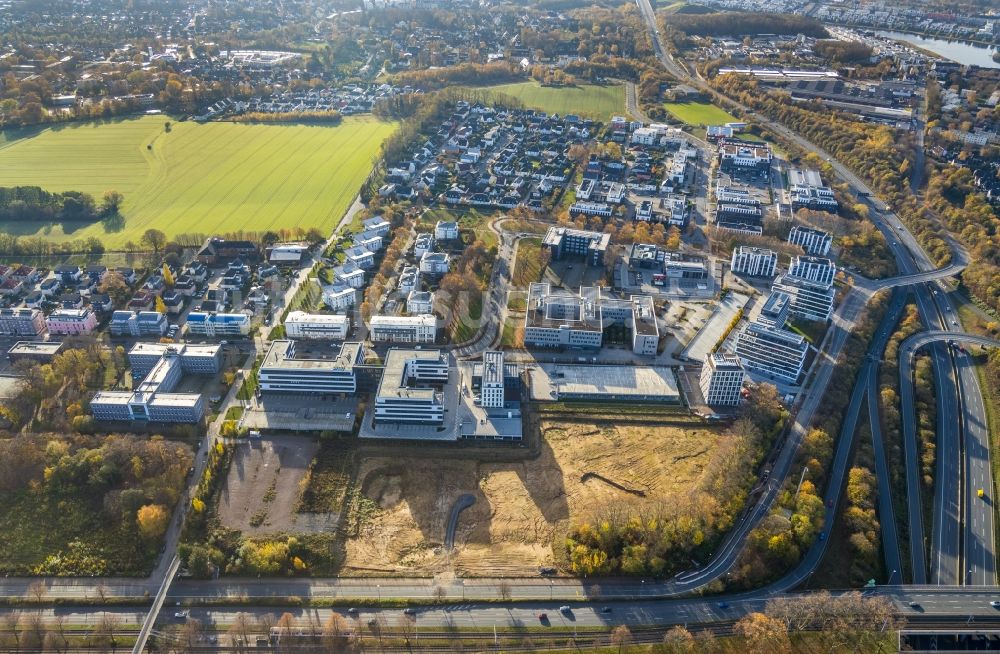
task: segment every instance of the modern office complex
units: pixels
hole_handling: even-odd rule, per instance
[[[112,421],[134,421],[176,423],[194,423],[200,420],[204,411],[204,403],[201,393],[178,393],[172,392],[184,374],[216,374],[221,367],[221,351],[218,346],[174,345],[155,343],[137,343],[129,353],[133,379],[135,384],[133,391],[102,391],[95,394],[91,401],[91,411],[96,419]]]
[[[441,386],[447,383],[449,376],[447,356],[436,350],[414,350],[393,348],[386,354],[384,371],[375,398],[374,423],[399,423],[437,425],[444,423],[444,407]]]
[[[790,313],[808,320],[824,321],[829,319],[832,313],[835,296],[835,287],[829,286],[788,275],[776,277],[772,285],[772,291],[781,291],[791,297],[791,304]]]
[[[735,406],[739,404],[745,375],[743,368],[738,357],[732,355],[717,353],[713,353],[707,359],[702,369],[700,379],[700,387],[706,404],[713,406]]]
[[[833,284],[836,273],[836,265],[827,258],[798,255],[790,263],[788,275],[828,287]]]
[[[832,242],[832,236],[828,233],[824,231],[796,225],[789,231],[788,242],[801,246],[808,254],[819,256],[824,256],[828,254],[831,248]]]
[[[45,333],[46,329],[45,315],[38,308],[2,308],[0,312],[0,334],[15,336],[38,337]]]
[[[503,408],[505,399],[504,366],[504,354],[500,351],[488,351],[483,354],[480,388],[481,406],[489,408]]]
[[[687,279],[707,279],[710,274],[708,261],[703,257],[666,251],[653,244],[643,243],[636,243],[631,248],[628,259],[629,266],[635,269],[643,269],[650,270],[670,278]]]
[[[652,297],[634,294],[628,299],[617,299],[604,296],[601,287],[581,287],[579,294],[562,291],[554,292],[548,283],[532,283],[529,288],[526,313],[524,342],[526,346],[543,347],[598,348],[602,347],[605,330],[620,325],[631,332],[631,344],[634,354],[655,355],[659,340],[659,334]]]
[[[350,322],[348,316],[344,315],[320,314],[310,314],[300,311],[294,311],[289,313],[284,323],[286,337],[290,339],[323,339],[342,340],[346,338],[349,332]]]
[[[808,348],[808,343],[802,335],[756,323],[749,323],[739,334],[735,350],[737,356],[746,369],[758,372],[789,384],[796,383],[802,371]]]
[[[109,327],[111,335],[118,336],[164,336],[168,328],[168,322],[165,315],[156,311],[133,311],[122,310],[113,312]]]
[[[769,249],[745,246],[739,246],[732,252],[731,269],[734,274],[740,274],[752,277],[774,277],[777,263],[777,253]]]
[[[357,389],[357,379],[355,367],[364,363],[364,349],[362,344],[357,342],[347,342],[343,343],[337,356],[332,359],[318,359],[296,358],[294,342],[290,340],[277,340],[272,343],[265,356],[258,373],[260,389],[262,393],[331,394],[355,393]]]
[[[194,335],[214,337],[221,336],[245,336],[249,334],[250,328],[250,318],[247,314],[238,313],[234,314],[228,313],[209,313],[192,311],[188,314],[186,323],[189,335]]]
[[[603,257],[610,243],[610,235],[602,232],[594,232],[570,228],[553,226],[549,228],[543,240],[542,245],[550,250],[553,260],[558,260],[567,255],[583,256],[588,264],[597,266],[602,264]]]
[[[789,193],[790,203],[793,210],[804,208],[834,212],[838,211],[839,205],[831,188],[824,186],[798,185],[793,184],[790,188]]]
[[[772,158],[772,152],[766,144],[741,141],[734,139],[725,139],[720,142],[718,153],[721,170],[748,169],[766,170],[770,165]]]
[[[788,318],[791,308],[792,298],[786,293],[779,291],[772,291],[768,296],[760,310],[757,322],[770,327],[779,328],[783,328]]]
[[[370,337],[373,342],[410,343],[432,343],[436,340],[437,320],[433,314],[422,314],[413,316],[390,316],[386,315],[374,316],[370,319],[369,327]]]

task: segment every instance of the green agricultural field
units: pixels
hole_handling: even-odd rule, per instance
[[[562,115],[575,114],[598,120],[606,121],[613,115],[625,114],[625,88],[622,84],[605,86],[583,85],[568,87],[544,87],[535,81],[520,83],[492,86],[490,90],[520,99],[529,108]]]
[[[58,240],[98,236],[111,248],[139,239],[144,230],[156,227],[171,236],[183,233],[208,233],[244,230],[255,231],[299,226],[331,231],[349,206],[369,172],[383,140],[392,133],[396,125],[369,117],[349,117],[337,126],[172,122],[169,133],[165,128],[166,116],[150,116],[109,122],[76,123],[0,137],[0,183],[6,186],[37,185],[53,191],[77,190],[92,194],[99,201],[105,191],[113,188],[124,194],[124,227],[92,223],[0,223],[0,230],[20,235],[39,235]]]
[[[720,125],[730,122],[739,122],[739,120],[724,110],[709,103],[697,102],[685,102],[683,103],[665,103],[665,107],[668,111],[686,124],[699,126]]]

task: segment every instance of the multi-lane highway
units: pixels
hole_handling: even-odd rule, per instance
[[[978,381],[967,366],[958,366],[947,347],[934,346],[932,353],[938,403],[938,465],[935,477],[934,531],[931,545],[931,577],[938,584],[962,583],[972,578],[996,580],[983,561],[995,559],[992,537],[986,538],[987,523],[992,528],[992,513],[988,519],[982,508],[962,500],[969,495],[971,483],[962,473],[967,463],[973,466],[978,479],[992,487],[992,475],[988,465],[982,465],[982,452],[988,453],[989,443],[984,437],[985,429],[961,429],[962,425],[986,425]],[[724,105],[735,107],[767,129],[806,151],[814,152],[829,162],[836,174],[854,188],[860,197],[867,199],[872,209],[872,220],[886,236],[904,277],[897,281],[884,282],[877,286],[913,285],[922,318],[928,328],[960,331],[953,304],[935,281],[959,271],[967,260],[967,253],[955,247],[955,263],[944,270],[936,270],[913,236],[884,204],[874,199],[871,190],[859,177],[823,150],[786,127],[719,93],[672,58],[663,47],[653,10],[648,0],[635,0],[650,31],[656,56],[670,73],[705,92]],[[921,543],[925,542],[919,494],[920,480],[908,478],[909,505],[917,511],[910,516],[910,531],[914,581],[923,581],[927,574]],[[970,450],[978,455],[975,462],[965,462],[965,454]],[[882,330],[892,327],[883,322]]]

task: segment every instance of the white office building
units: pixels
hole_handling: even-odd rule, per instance
[[[503,408],[505,401],[505,377],[504,354],[500,351],[485,351],[483,355],[481,384],[480,389],[480,405],[487,408]]]
[[[444,422],[444,410],[442,385],[448,383],[449,371],[447,356],[436,350],[413,350],[392,348],[386,355],[385,365],[375,398],[374,424],[393,423],[439,425]]]
[[[270,346],[259,369],[258,376],[261,393],[326,394],[353,394],[358,390],[355,367],[364,363],[364,349],[361,343],[353,342],[343,343],[337,356],[332,359],[316,359],[296,358],[293,340],[276,340]]]
[[[836,266],[830,259],[818,257],[800,255],[791,260],[788,275],[828,287],[833,285],[836,272]]]
[[[824,321],[829,319],[832,314],[836,288],[787,275],[776,277],[771,290],[784,292],[792,298],[790,313],[808,320]]]
[[[795,384],[801,374],[808,350],[808,344],[804,337],[798,334],[756,323],[750,323],[739,334],[735,350],[737,356],[745,368],[789,384]]]
[[[284,323],[286,336],[290,339],[310,339],[341,340],[346,339],[349,332],[350,324],[349,318],[345,315],[323,314],[310,314],[300,311],[294,311],[289,313]]]
[[[745,374],[738,357],[732,355],[717,353],[713,353],[706,361],[702,369],[700,380],[700,385],[705,402],[710,406],[735,406],[740,403],[741,395]]]
[[[732,273],[755,277],[774,277],[777,264],[777,253],[769,249],[745,246],[739,246],[732,252],[731,265]]]
[[[777,328],[784,328],[791,310],[792,298],[786,293],[779,291],[772,291],[768,296],[760,310],[757,320],[757,322],[766,326]]]
[[[100,391],[91,398],[90,408],[95,419],[107,421],[130,421],[176,423],[197,423],[204,413],[204,402],[201,393],[182,393],[172,392],[185,373],[202,374],[216,374],[221,366],[221,350],[218,346],[148,343],[137,343],[128,354],[135,386],[132,391]]]
[[[795,225],[790,231],[788,238],[788,242],[798,245],[804,249],[808,254],[820,256],[826,256],[830,251],[832,244],[832,236],[828,233],[824,231],[798,225]]]
[[[413,316],[389,316],[383,315],[373,316],[370,321],[370,337],[373,342],[408,343],[432,343],[436,340],[437,322],[436,317],[432,314],[422,314]]]
[[[653,356],[657,351],[659,336],[652,297],[643,295],[632,295],[627,300],[605,296],[601,287],[581,287],[579,294],[562,291],[554,292],[548,283],[532,283],[529,287],[525,320],[524,344],[530,347],[583,348],[594,349],[601,348],[605,330],[618,324],[630,330],[632,351],[637,354]]]

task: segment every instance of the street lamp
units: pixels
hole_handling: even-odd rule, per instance
[[[553,598],[554,586],[554,581],[550,579],[550,602]]]
[[[380,584],[378,584],[376,585],[378,596],[379,601],[381,601]]]

